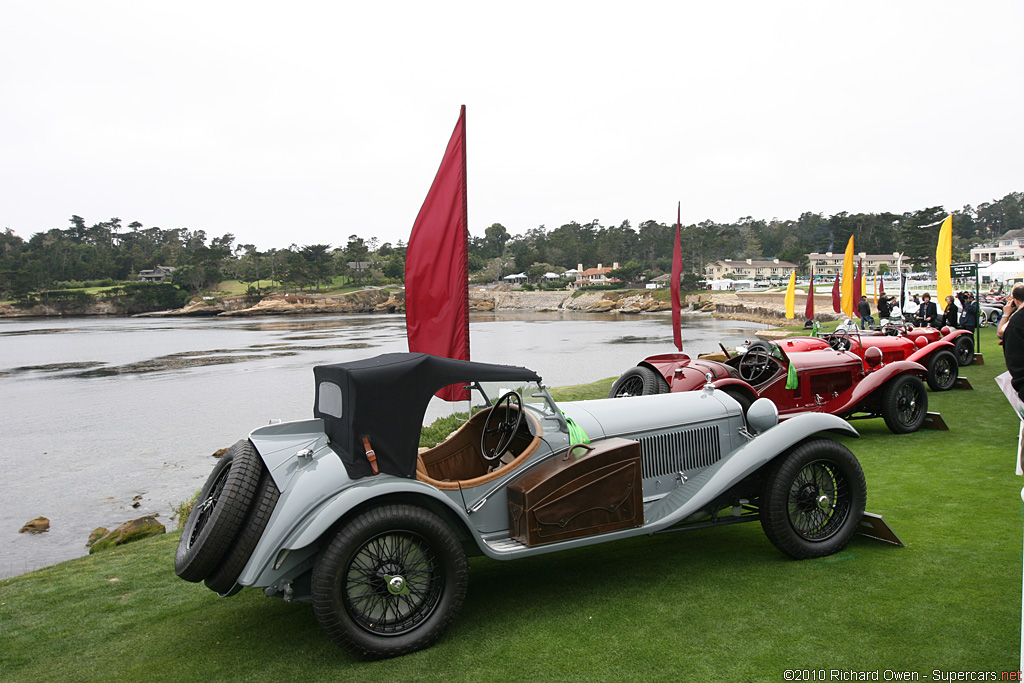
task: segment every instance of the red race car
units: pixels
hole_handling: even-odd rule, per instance
[[[945,391],[954,388],[958,375],[957,341],[934,336],[932,341],[923,334],[886,334],[882,332],[857,330],[848,326],[842,326],[833,333],[824,335],[820,338],[808,337],[797,337],[784,340],[788,345],[786,350],[807,351],[829,348],[837,350],[850,351],[864,359],[867,349],[876,348],[881,351],[883,364],[905,359],[925,365],[926,371],[925,379],[932,390]],[[970,338],[958,336],[968,343],[974,344]]]
[[[890,324],[879,328],[875,333],[890,336],[897,336],[908,337],[916,342],[920,336],[928,343],[943,340],[952,343],[959,366],[966,366],[972,363],[975,351],[975,338],[973,332],[967,329],[954,329],[947,327],[939,329],[931,327],[915,327],[910,325]]]
[[[757,341],[750,343],[742,353],[722,362],[705,359],[691,359],[687,354],[673,353],[648,357],[619,377],[609,392],[609,398],[697,390],[709,383],[732,396],[745,410],[758,398],[768,398],[776,404],[781,419],[808,412],[824,412],[848,419],[881,417],[893,433],[913,433],[924,423],[927,413],[928,398],[923,378],[927,371],[920,363],[904,360],[883,363],[882,352],[876,348],[866,348],[863,358],[853,352],[825,347],[808,350],[802,338],[773,342]]]

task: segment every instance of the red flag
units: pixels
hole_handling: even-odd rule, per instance
[[[842,313],[841,302],[840,275],[837,271],[832,291],[832,301],[834,312],[838,313]]]
[[[857,307],[864,293],[862,274],[862,259],[859,259],[858,262],[856,274],[853,283],[853,310],[857,312]]]
[[[406,254],[406,325],[410,352],[421,352],[454,359],[469,360],[468,269],[468,219],[466,153],[466,112],[464,104],[434,180],[414,223]],[[438,394],[447,400],[464,400],[469,397],[464,391],[456,392],[449,389]]]
[[[810,281],[805,309],[805,319],[810,320],[814,318],[814,290],[813,269],[812,265],[810,272]]]
[[[674,245],[670,286],[673,333],[673,340],[677,350],[682,351],[681,326],[681,306],[680,285],[682,267],[680,235],[681,225],[681,201],[677,206],[677,222]]]

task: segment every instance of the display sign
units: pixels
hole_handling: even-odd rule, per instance
[[[977,278],[977,263],[971,263],[962,263],[952,264],[950,267],[950,273],[952,278],[968,278],[966,277]]]

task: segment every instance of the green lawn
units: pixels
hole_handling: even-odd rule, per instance
[[[940,411],[951,429],[893,436],[879,419],[854,422],[863,438],[845,440],[864,465],[868,486],[868,511],[881,513],[908,545],[903,549],[858,537],[838,556],[799,562],[786,558],[767,541],[757,523],[640,538],[511,562],[473,558],[466,605],[448,635],[432,649],[374,664],[354,661],[322,636],[310,606],[266,598],[253,588],[227,600],[174,577],[175,533],[0,582],[0,676],[4,681],[78,680],[175,680],[528,681],[541,680],[622,681],[783,681],[786,669],[899,670],[931,676],[933,671],[1000,671],[1018,669],[1021,584],[1022,482],[1013,472],[1018,421],[992,380],[1004,367],[998,347],[985,335],[986,365],[961,368],[976,390],[929,394],[931,409]],[[602,395],[610,379],[579,393]]]

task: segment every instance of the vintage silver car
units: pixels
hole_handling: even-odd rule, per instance
[[[769,540],[792,558],[821,557],[841,550],[863,521],[866,493],[864,474],[854,454],[826,433],[858,435],[846,421],[829,414],[804,414],[780,423],[774,403],[757,399],[744,414],[738,401],[709,385],[702,391],[636,397],[629,401],[609,399],[556,403],[533,371],[520,367],[451,360],[422,354],[388,354],[362,361],[314,367],[316,394],[313,419],[259,427],[218,461],[187,519],[174,561],[178,575],[228,597],[244,587],[261,587],[266,595],[312,603],[316,617],[330,638],[356,656],[369,659],[395,656],[425,648],[440,638],[458,614],[467,590],[469,555],[509,560],[641,535],[759,520]],[[445,389],[472,396],[472,415],[445,440],[431,448],[418,448],[421,425],[433,394]]]

